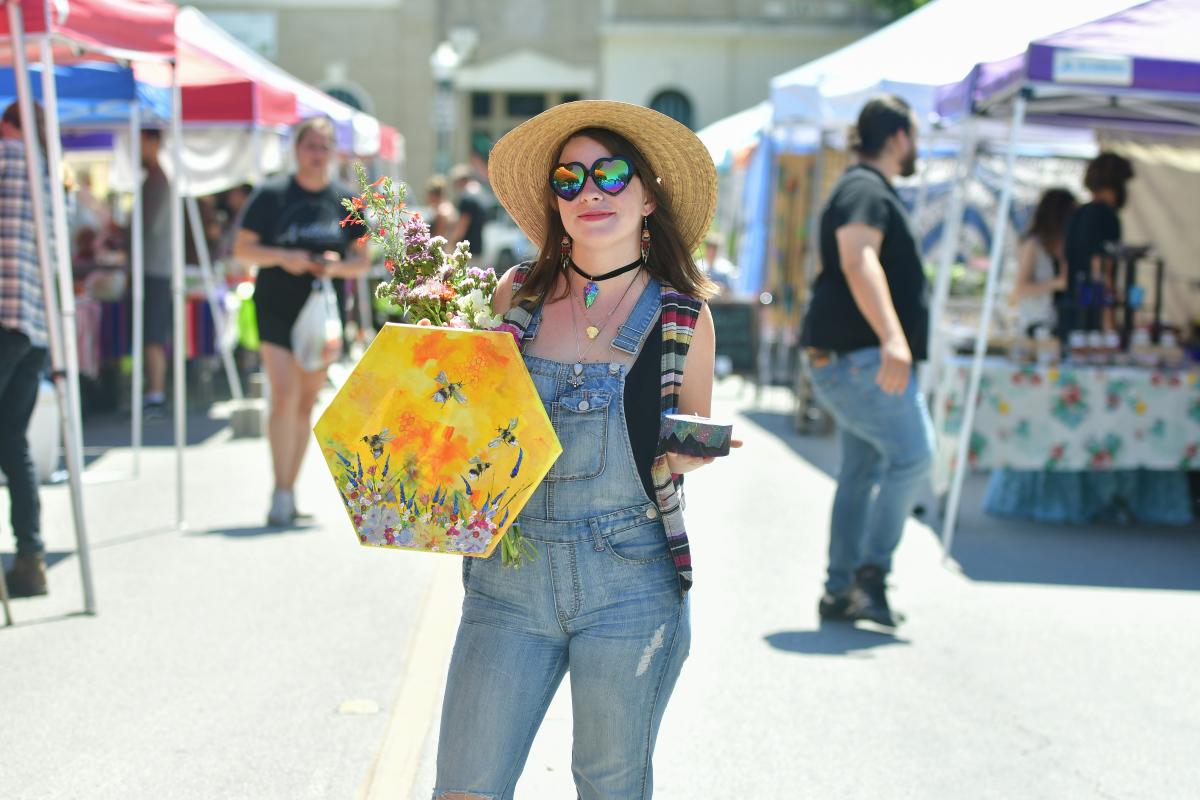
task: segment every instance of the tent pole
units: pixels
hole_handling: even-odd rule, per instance
[[[186,528],[184,494],[184,454],[186,443],[186,363],[184,260],[184,238],[182,204],[182,183],[185,178],[182,156],[181,93],[178,61],[172,64],[171,152],[173,168],[173,178],[170,184],[171,200],[173,344],[174,412],[174,426],[176,453],[176,527],[181,530]]]
[[[208,304],[213,317],[217,350],[224,367],[232,398],[236,400],[242,400],[244,396],[232,353],[224,347],[225,335],[225,328],[228,322],[222,300],[218,295],[209,251],[201,217],[195,196],[189,192],[185,198],[187,215],[208,300]]]
[[[60,297],[60,306],[64,340],[64,352],[68,378],[67,389],[75,431],[76,441],[83,443],[80,396],[77,327],[73,273],[70,255],[65,192],[62,163],[63,159],[53,55],[49,38],[43,38],[40,43],[42,67],[42,87],[45,110],[47,172],[51,176],[50,187],[55,251],[53,255],[57,269]]]
[[[262,163],[263,157],[263,151],[262,130],[260,126],[256,125],[251,129],[251,145],[253,177],[253,181],[256,187],[262,182],[264,175]]]
[[[131,422],[132,475],[139,476],[140,456],[143,440],[144,322],[144,291],[145,287],[144,254],[143,185],[141,165],[141,124],[139,107],[136,101],[131,105],[130,120],[130,157],[132,206],[130,219],[132,335]]]
[[[1003,186],[997,210],[980,322],[977,333],[962,421],[957,444],[957,457],[954,464],[947,508],[942,528],[943,556],[948,559],[952,548],[964,479],[969,469],[969,448],[988,337],[995,301],[995,296],[1008,228],[1008,221],[1015,179],[1016,152],[1025,118],[1027,101],[1026,95],[1022,92],[1017,98],[1014,105]]]
[[[950,199],[943,222],[941,244],[933,294],[930,305],[930,317],[928,333],[928,368],[922,372],[921,392],[927,395],[941,371],[943,337],[941,333],[942,321],[950,287],[950,275],[954,259],[960,242],[967,186],[973,175],[977,156],[977,139],[973,119],[964,121],[959,157],[954,176]]]
[[[83,589],[85,613],[96,614],[96,605],[83,501],[82,466],[82,443],[77,437],[78,427],[72,417],[72,408],[68,396],[64,335],[60,319],[45,203],[46,174],[42,168],[42,160],[37,137],[32,94],[25,48],[21,3],[9,0],[7,9],[14,64],[14,74],[20,111],[36,243],[41,272],[53,380],[56,391],[60,424],[65,446],[69,483]]]
[[[823,195],[826,168],[825,133],[823,129],[818,131],[817,149],[812,168],[812,184],[810,188],[810,204],[806,232],[807,253],[805,266],[806,296],[811,292],[812,283],[818,271],[819,253],[819,227],[821,211],[820,205]]]

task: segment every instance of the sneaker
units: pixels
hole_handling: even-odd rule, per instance
[[[4,574],[9,596],[15,598],[39,596],[48,594],[48,586],[46,568],[43,555],[39,554],[17,554],[13,568]]]
[[[877,566],[869,565],[860,568],[856,573],[856,583],[852,613],[858,619],[870,621],[882,626],[893,628],[898,627],[904,620],[904,616],[891,610],[886,593],[886,574]]]
[[[164,420],[167,416],[165,402],[161,401],[146,401],[143,406],[143,419],[149,421]]]
[[[829,621],[851,621],[855,618],[852,612],[852,607],[854,598],[852,588],[842,592],[836,593],[826,592],[819,601],[818,612],[821,619]]]
[[[267,526],[272,527],[283,527],[291,525],[295,517],[294,497],[292,491],[275,490],[272,497],[272,502],[267,519]]]

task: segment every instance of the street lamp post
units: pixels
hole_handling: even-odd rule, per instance
[[[444,174],[449,171],[451,165],[450,136],[453,126],[454,113],[452,91],[452,79],[462,59],[456,48],[448,41],[443,41],[435,49],[430,57],[430,67],[436,86],[433,108],[433,127],[436,133],[435,171]]]

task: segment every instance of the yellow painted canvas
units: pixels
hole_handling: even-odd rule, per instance
[[[562,449],[510,333],[390,324],[382,329],[313,429],[360,544],[368,546],[484,557],[490,556]]]

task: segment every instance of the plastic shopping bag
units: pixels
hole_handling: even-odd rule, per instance
[[[293,355],[305,371],[314,371],[326,368],[338,358],[342,348],[342,326],[338,309],[337,296],[330,279],[326,278],[314,283],[312,291],[294,323],[291,334]]]

